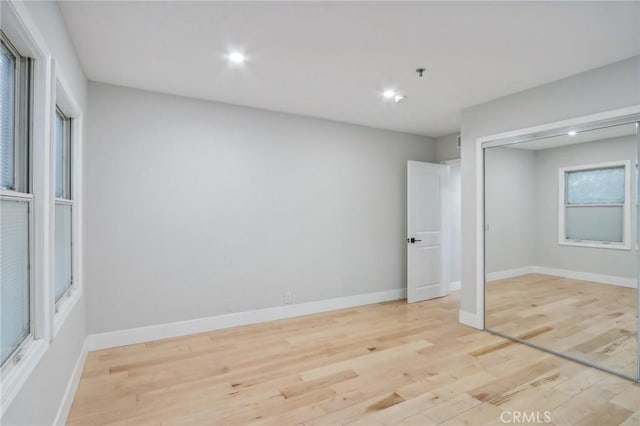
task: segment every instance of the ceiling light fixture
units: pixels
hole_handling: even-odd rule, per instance
[[[236,52],[231,52],[227,57],[229,61],[236,64],[240,64],[245,62],[246,58],[244,54],[240,52],[234,51]]]
[[[567,134],[570,136],[574,136],[578,133],[575,131],[569,131]]]
[[[394,90],[388,89],[383,92],[383,97],[387,99],[392,99],[397,96],[397,94]]]
[[[392,100],[397,103],[401,102],[406,99],[406,96],[403,94],[391,89],[386,89],[382,94],[382,96],[386,99]]]

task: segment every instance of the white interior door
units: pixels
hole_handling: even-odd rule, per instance
[[[407,237],[408,253],[408,276],[407,301],[411,303],[444,296],[449,293],[449,246],[447,203],[447,165],[408,161],[408,233]]]

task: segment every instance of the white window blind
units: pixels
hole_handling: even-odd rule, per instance
[[[1,47],[0,58],[0,187],[6,189],[15,189],[15,146],[14,142],[15,130],[15,106],[16,86],[15,82],[16,76],[16,58],[9,50],[4,43],[0,43]]]
[[[55,174],[55,198],[64,198],[64,185],[65,181],[64,177],[65,169],[64,165],[65,155],[65,120],[59,111],[56,111],[55,122],[55,137],[54,150],[55,162],[54,166]]]
[[[623,230],[624,216],[623,206],[574,207],[568,206],[566,210],[566,233],[567,239],[582,241],[611,242],[623,243]]]
[[[72,206],[68,204],[56,203],[55,208],[55,289],[55,298],[56,302],[62,297],[72,284],[71,259],[71,228]]]
[[[618,167],[604,168],[589,170],[571,171],[567,173],[567,202],[570,204],[607,204],[611,203],[620,204],[624,203],[625,175],[625,169],[623,165]]]
[[[0,241],[0,268],[1,290],[0,296],[1,346],[1,362],[4,363],[30,333],[30,290],[29,267],[29,201],[22,200],[2,199],[0,203],[0,231],[2,237]]]

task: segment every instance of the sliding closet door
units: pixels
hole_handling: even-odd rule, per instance
[[[523,142],[484,147],[485,253],[485,325],[490,331],[623,376],[635,379],[639,377],[638,348],[638,170],[638,135],[636,122],[631,119],[619,124],[595,124],[592,128],[572,130],[542,137],[523,138]]]

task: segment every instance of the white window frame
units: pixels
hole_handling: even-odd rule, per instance
[[[572,166],[559,168],[558,191],[558,245],[569,246],[610,249],[623,250],[631,250],[631,161],[627,160]],[[623,242],[606,242],[582,240],[574,240],[566,238],[566,179],[567,173],[571,172],[592,170],[622,167],[624,168],[624,203],[622,204],[623,212]],[[590,204],[589,206],[593,207],[598,205]]]
[[[66,199],[55,198],[55,171],[53,149],[55,145],[51,144],[51,161],[50,190],[52,195],[50,224],[52,233],[51,238],[51,262],[51,298],[54,304],[53,311],[54,311],[52,328],[54,339],[83,294],[82,275],[82,201],[82,149],[83,119],[79,105],[69,89],[64,75],[60,69],[56,67],[55,106],[54,104],[52,119],[55,115],[55,110],[59,109],[71,121],[70,136],[70,150],[71,158],[70,183],[71,189],[70,200]],[[71,264],[72,285],[56,304],[55,299],[55,252],[54,248],[55,240],[55,203],[71,205],[72,209],[71,243],[72,247],[71,255],[72,259]]]
[[[0,5],[1,26],[4,33],[21,55],[31,58],[32,69],[31,80],[30,139],[30,165],[31,241],[30,278],[32,282],[31,302],[33,311],[31,336],[21,345],[18,359],[2,370],[0,400],[0,417],[4,413],[48,349],[50,344],[51,297],[48,290],[50,286],[49,264],[50,260],[49,246],[50,242],[49,206],[50,192],[48,185],[50,154],[49,150],[52,124],[51,105],[53,90],[51,78],[53,63],[50,52],[24,4],[16,1],[2,1]],[[10,194],[11,191],[3,191],[5,196],[13,195],[24,198],[24,194]]]

